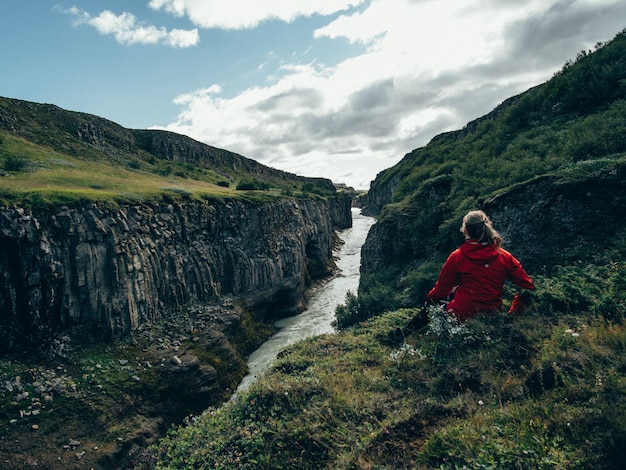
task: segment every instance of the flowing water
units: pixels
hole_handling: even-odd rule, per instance
[[[375,219],[361,214],[359,209],[352,209],[353,226],[339,233],[340,238],[345,242],[340,249],[336,263],[340,271],[338,275],[317,289],[309,300],[306,310],[299,315],[282,319],[275,323],[279,330],[251,355],[248,360],[249,374],[243,378],[236,392],[245,390],[272,365],[278,354],[288,346],[296,342],[309,337],[336,332],[332,324],[335,318],[335,310],[338,305],[345,303],[345,296],[348,291],[356,293],[358,288],[361,253],[361,248]]]

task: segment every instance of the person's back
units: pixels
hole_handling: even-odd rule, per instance
[[[507,279],[524,289],[534,289],[534,285],[516,258],[501,247],[502,239],[487,216],[483,211],[471,211],[464,217],[461,229],[466,238],[465,243],[452,252],[444,264],[435,285],[428,294],[428,300],[435,301],[445,299],[453,295],[452,300],[448,303],[447,310],[452,313],[461,321],[473,318],[480,313],[500,311],[502,304],[502,292],[504,283]]]

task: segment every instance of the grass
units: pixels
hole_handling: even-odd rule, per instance
[[[31,142],[0,130],[0,204],[7,205],[18,203],[26,207],[41,207],[74,204],[78,202],[95,201],[117,205],[127,203],[154,201],[193,200],[204,201],[208,200],[243,199],[258,201],[272,200],[282,196],[285,191],[294,191],[297,187],[276,188],[260,191],[236,191],[236,180],[230,181],[216,171],[180,161],[165,161],[148,154],[128,155],[123,159],[116,159],[94,151],[77,154],[70,152],[65,153]]]
[[[522,317],[482,317],[458,327],[439,309],[431,308],[431,322],[427,331],[414,334],[401,346],[386,342],[387,331],[406,322],[416,312],[409,308],[387,313],[339,333],[306,340],[291,347],[278,358],[271,371],[237,399],[193,418],[187,425],[175,428],[152,449],[152,458],[142,468],[168,469],[249,468],[318,468],[351,469],[449,468],[536,469],[618,468],[625,456],[626,432],[626,326],[587,311],[569,312],[544,310],[546,299],[539,298],[529,313]]]
[[[26,141],[20,138],[5,134],[2,139],[0,158],[4,157],[4,162],[15,160],[17,154],[23,166],[21,171],[8,171],[0,181],[1,194],[0,201],[7,203],[15,200],[48,202],[54,204],[77,200],[113,202],[127,200],[155,199],[164,193],[185,194],[201,197],[208,194],[215,195],[233,194],[233,191],[197,177],[193,179],[170,175],[164,176],[144,170],[139,170],[105,160],[86,160],[54,151]]]

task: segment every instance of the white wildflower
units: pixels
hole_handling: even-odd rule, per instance
[[[393,362],[401,362],[405,358],[409,356],[416,357],[422,360],[426,358],[426,356],[420,349],[413,346],[405,342],[399,349],[390,353],[390,357]]]

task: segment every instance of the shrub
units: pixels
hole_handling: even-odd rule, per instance
[[[359,311],[359,299],[352,291],[347,291],[345,298],[345,304],[337,306],[335,310],[337,328],[343,329],[355,324],[364,319],[364,316]]]
[[[394,269],[390,268],[384,273],[382,269],[373,275],[361,276],[359,288],[359,308],[361,320],[389,311],[396,310],[402,303],[402,295],[397,290],[397,286],[391,285],[385,281],[394,273]]]
[[[236,187],[237,190],[268,190],[270,187],[269,183],[260,181],[255,179],[256,180],[245,180],[238,183]]]
[[[306,194],[315,194],[321,196],[326,196],[333,193],[333,192],[319,186],[312,182],[307,182],[302,185],[302,192]]]
[[[3,166],[3,169],[8,172],[16,172],[23,171],[26,167],[28,163],[27,159],[21,156],[10,156],[5,159]]]

